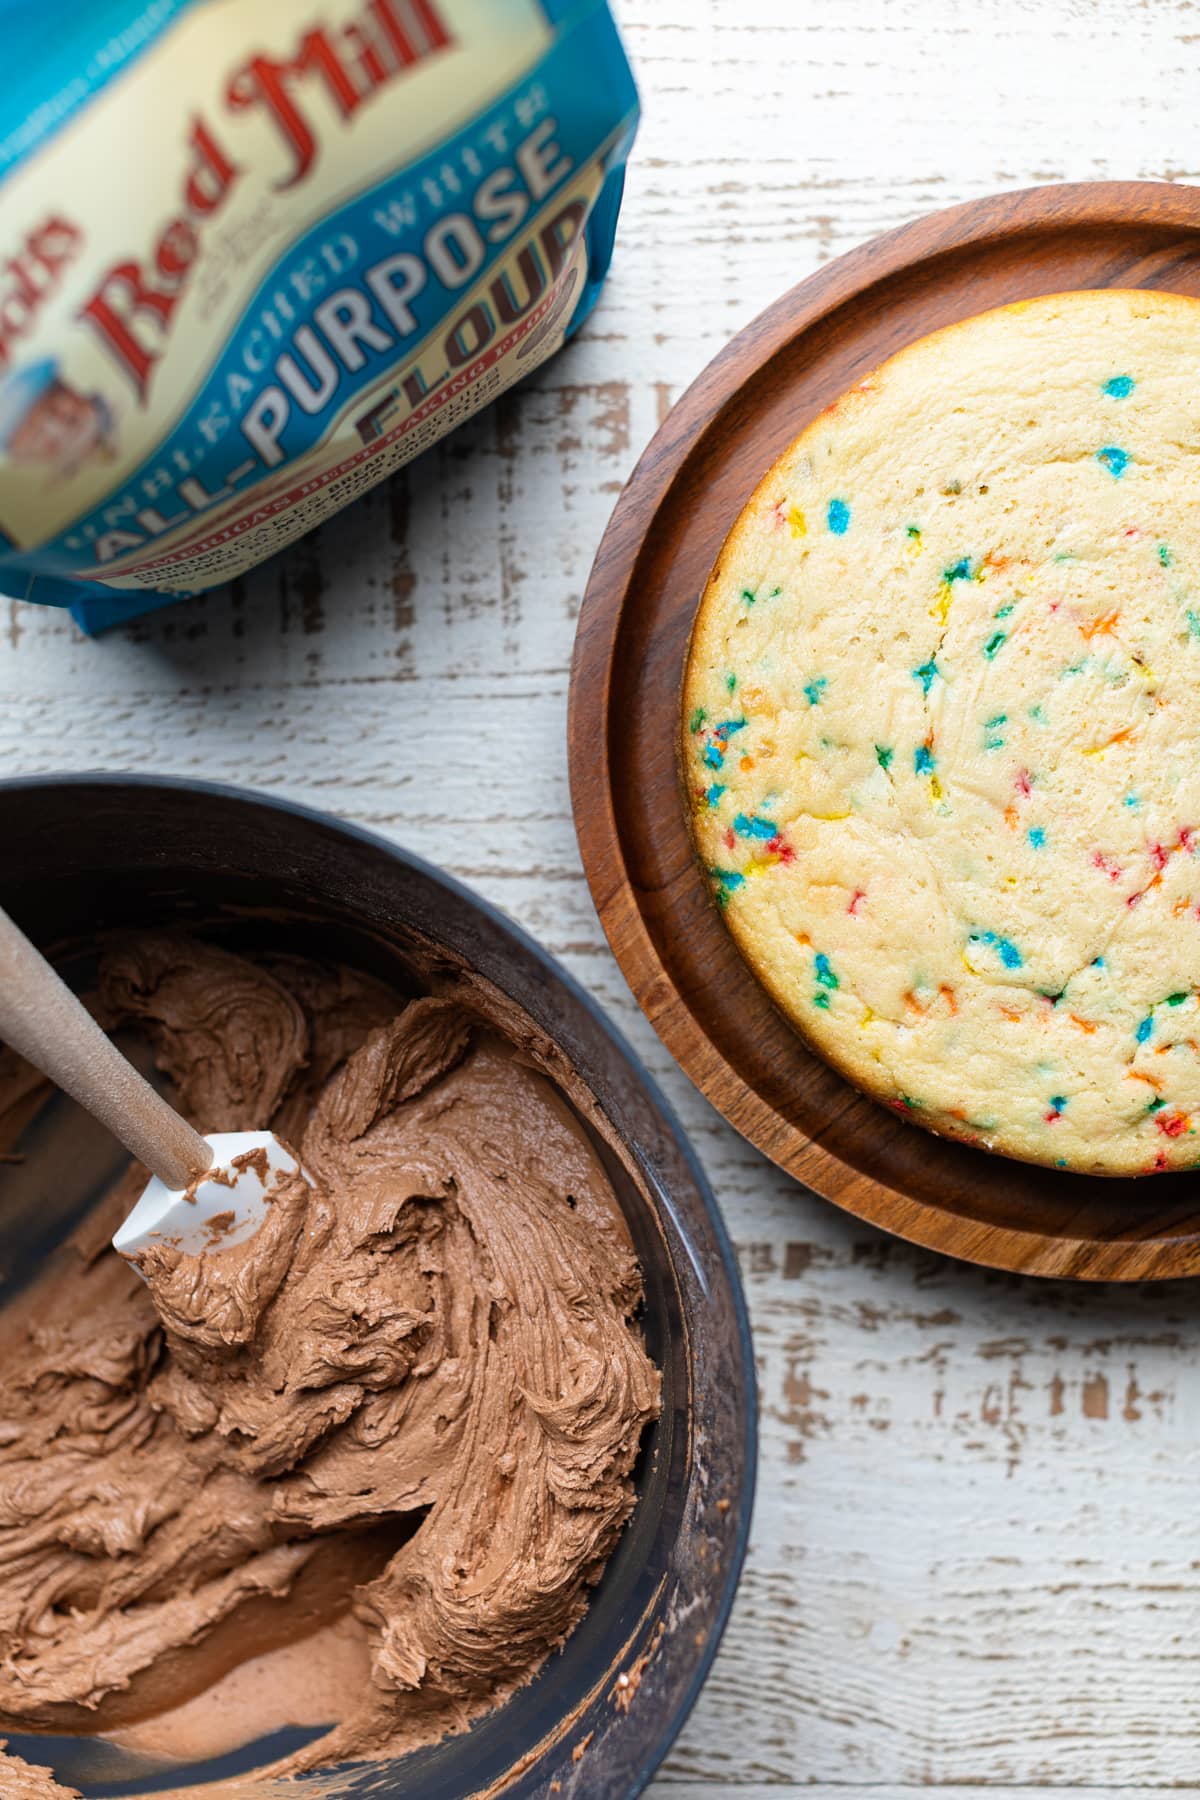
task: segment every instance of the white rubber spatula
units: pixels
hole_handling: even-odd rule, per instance
[[[270,1131],[220,1133],[205,1137],[196,1132],[130,1064],[70,990],[9,917],[0,908],[0,1039],[37,1067],[106,1126],[153,1175],[134,1209],[112,1240],[115,1250],[130,1259],[151,1242],[167,1243],[189,1253],[231,1246],[252,1236],[265,1218],[270,1187],[299,1168],[295,1159]]]

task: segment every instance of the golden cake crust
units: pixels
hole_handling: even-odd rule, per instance
[[[769,994],[820,1053],[859,1086],[930,1128],[1022,1159],[1107,1174],[1151,1172],[1200,1162],[1200,300],[1133,290],[1096,290],[1025,301],[954,325],[901,351],[816,418],[766,473],[727,538],[698,607],[684,678],[681,755],[694,840],[735,941]]]

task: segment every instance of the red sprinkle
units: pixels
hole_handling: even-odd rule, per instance
[[[852,915],[856,915],[860,903],[866,896],[865,890],[856,890],[854,895],[850,903],[847,908],[847,912]]]
[[[791,864],[795,859],[795,849],[777,834],[767,843],[767,850],[785,864]]]
[[[1188,1127],[1189,1119],[1186,1114],[1176,1113],[1160,1113],[1156,1119],[1157,1127],[1168,1137],[1174,1139],[1184,1134]]]
[[[735,847],[735,836],[732,827],[728,827],[723,835],[723,841],[726,847],[732,851]]]
[[[1028,771],[1022,770],[1017,777],[1015,785],[1017,791],[1025,796],[1031,795],[1031,780]]]
[[[1167,865],[1169,853],[1159,842],[1150,847],[1150,856],[1159,871],[1163,870]]]

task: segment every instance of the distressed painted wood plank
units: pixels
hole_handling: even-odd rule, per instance
[[[936,1788],[955,1800],[987,1784],[999,1800],[1027,1800],[1053,1786],[1143,1800],[1167,1787],[1194,1796],[1200,1763],[1200,1531],[1194,1523],[1200,1440],[1200,1359],[1189,1291],[1070,1291],[953,1267],[845,1220],[764,1164],[682,1079],[635,1008],[604,946],[574,849],[563,737],[570,641],[592,551],[620,484],[670,403],[723,342],[785,287],[858,242],[934,207],[1041,180],[1142,176],[1200,180],[1200,7],[1191,0],[979,0],[968,9],[921,0],[624,0],[619,6],[647,103],[612,278],[584,337],[512,396],[275,566],[89,645],[59,612],[0,606],[0,766],[6,773],[104,765],[250,782],[369,824],[459,873],[523,921],[594,991],[627,1031],[678,1109],[709,1171],[735,1235],[754,1319],[764,1398],[760,1495],[745,1585],[715,1674],[654,1792],[687,1800],[728,1792],[752,1800]]]

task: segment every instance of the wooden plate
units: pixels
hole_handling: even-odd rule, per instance
[[[692,1080],[738,1131],[801,1181],[854,1214],[915,1242],[979,1263],[1045,1275],[1111,1280],[1154,1279],[1200,1272],[1200,1179],[1183,1174],[1110,1181],[1037,1168],[937,1139],[863,1096],[817,1058],[774,1009],[727,935],[691,851],[676,767],[677,708],[686,644],[698,597],[726,532],[767,466],[820,409],[888,356],[937,327],[1017,299],[1083,287],[1158,287],[1200,296],[1200,191],[1161,183],[1102,183],[1038,188],[959,206],[895,231],[836,261],[789,292],[727,346],[677,404],[645,452],[622,495],[596,557],[582,609],[572,672],[569,737],[573,806],[585,870],[609,943],[647,1017]]]

